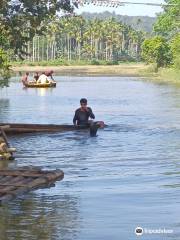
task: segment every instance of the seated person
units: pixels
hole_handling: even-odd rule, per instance
[[[48,77],[51,82],[55,82],[55,81],[52,75],[54,72],[52,69],[51,71],[44,72],[46,73],[44,74]]]
[[[34,79],[36,82],[38,81],[39,77],[39,73],[37,72],[35,72]]]
[[[21,80],[22,80],[22,82],[24,85],[28,83],[29,72],[26,72],[24,76],[23,76]]]
[[[81,107],[76,110],[75,113],[73,120],[74,125],[79,126],[88,126],[92,123],[88,120],[90,119],[88,118],[95,119],[95,115],[93,113],[91,108],[89,107],[87,107],[87,99],[83,98],[80,101],[80,103]]]
[[[45,75],[45,72],[43,72],[39,77],[37,83],[46,84],[44,83],[49,83],[50,82],[49,78]]]
[[[95,137],[97,132],[98,128],[103,128],[105,126],[103,121],[93,122],[92,120],[88,120],[90,119],[88,118],[95,119],[95,117],[94,113],[93,113],[91,108],[87,106],[87,99],[83,98],[80,101],[80,103],[81,107],[76,110],[75,113],[73,120],[74,125],[78,127],[89,127],[90,129],[90,135],[91,137]]]

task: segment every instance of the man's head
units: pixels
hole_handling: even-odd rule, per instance
[[[87,99],[86,98],[82,98],[80,101],[80,104],[82,108],[86,108],[87,104]]]
[[[26,76],[29,76],[29,72],[26,72]]]

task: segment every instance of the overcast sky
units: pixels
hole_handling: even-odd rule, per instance
[[[91,5],[87,5],[83,6],[79,6],[79,9],[75,11],[80,14],[81,13],[86,11],[87,12],[99,12],[108,11],[112,12],[114,11],[118,14],[124,15],[135,16],[156,16],[156,14],[162,11],[162,8],[157,6],[153,6],[137,5],[129,5],[121,6],[117,8],[107,7],[103,7]],[[121,0],[124,1],[135,2],[154,3],[164,3],[164,0]]]

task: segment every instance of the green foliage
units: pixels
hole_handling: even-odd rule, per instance
[[[164,7],[164,12],[159,15],[156,23],[154,26],[154,31],[159,34],[168,38],[170,38],[176,34],[180,31],[180,0],[166,0],[166,3],[170,5]]]
[[[16,66],[76,66],[93,65],[117,65],[125,63],[132,64],[136,61],[129,61],[131,60],[125,61],[123,58],[123,61],[113,61],[99,60],[93,59],[92,61],[86,60],[74,60],[68,61],[64,59],[54,59],[56,60],[46,61],[35,62],[21,61],[11,62],[11,65]]]
[[[156,23],[154,26],[154,31],[159,35],[165,37],[167,43],[170,46],[172,55],[172,62],[177,69],[179,69],[180,67],[180,33],[179,35],[180,29],[180,0],[166,0],[166,3],[169,5],[164,7],[164,12],[159,15]]]
[[[27,41],[31,39],[37,33],[41,35],[46,28],[47,21],[58,12],[61,10],[72,12],[73,9],[70,3],[70,0],[65,1],[63,0],[56,1],[50,0],[38,0],[40,1],[34,0],[28,1],[20,0],[16,1],[12,0],[6,1],[8,0],[1,0],[0,7],[0,32],[3,32],[8,40],[10,47],[14,49],[14,54],[19,55],[21,58],[26,53]]]
[[[8,86],[8,80],[10,76],[10,66],[8,61],[8,57],[4,51],[0,48],[0,87]]]
[[[124,26],[125,25],[131,26],[132,28],[138,31],[143,31],[151,33],[153,28],[153,24],[155,23],[156,19],[155,17],[141,16],[133,16],[121,15],[115,13],[115,12],[103,11],[105,12],[92,13],[88,12],[84,12],[80,15],[84,16],[82,17],[89,20],[97,19],[96,18],[100,20],[104,20],[108,19],[113,18],[118,22],[122,22]]]
[[[146,35],[141,31],[136,31],[129,26],[123,24],[112,18],[104,20],[95,19],[87,21],[81,16],[68,16],[64,17],[52,19],[48,25],[43,37],[36,35],[28,44],[29,56],[26,57],[26,60],[34,62],[51,61],[57,59],[62,59],[67,60],[69,64],[73,60],[79,61],[83,60],[91,62],[95,59],[97,61],[104,61],[113,62],[123,60],[127,61],[135,59],[140,60],[141,43],[142,43]]]
[[[46,28],[47,22],[54,16],[58,13],[63,11],[68,12],[73,12],[73,7],[70,0],[65,1],[63,0],[33,0],[29,1],[25,0],[1,0],[0,3],[0,46],[2,50],[0,52],[0,68],[1,86],[3,81],[7,82],[6,81],[9,75],[9,66],[7,61],[7,57],[5,52],[8,52],[7,55],[12,54],[13,58],[17,59],[17,55],[21,59],[28,54],[27,43],[30,40],[37,34],[42,35]]]
[[[173,56],[173,61],[175,68],[180,69],[180,33],[176,35],[171,41],[170,45]]]
[[[100,62],[98,60],[94,59],[92,60],[91,61],[91,65],[100,65]]]
[[[166,41],[166,39],[162,37],[158,36],[148,39],[145,40],[142,46],[142,56],[144,60],[148,63],[155,63],[157,66],[157,68],[161,67],[165,67],[171,63],[172,57],[170,49],[170,47]]]

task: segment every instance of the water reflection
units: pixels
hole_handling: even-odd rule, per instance
[[[28,88],[24,87],[22,88],[24,92],[28,93],[29,92],[35,92],[36,95],[42,97],[50,95],[52,95],[52,94],[54,90],[54,88]]]
[[[9,110],[10,106],[10,102],[8,98],[6,99],[7,98],[2,98],[1,94],[0,96],[0,122],[6,122],[6,120],[8,116],[7,117]]]
[[[27,194],[25,199],[22,197],[0,207],[0,226],[1,240],[16,240],[14,239],[23,240],[48,240],[50,239],[57,240],[61,239],[66,240],[77,239],[78,231],[80,228],[80,222],[78,210],[79,200],[71,195],[64,195],[62,194],[57,196],[53,194],[48,196],[43,190],[39,190],[34,193]],[[53,191],[52,188],[45,191]]]
[[[9,164],[9,161],[4,160],[6,161],[4,161],[0,160],[0,170],[3,169],[8,168]]]

